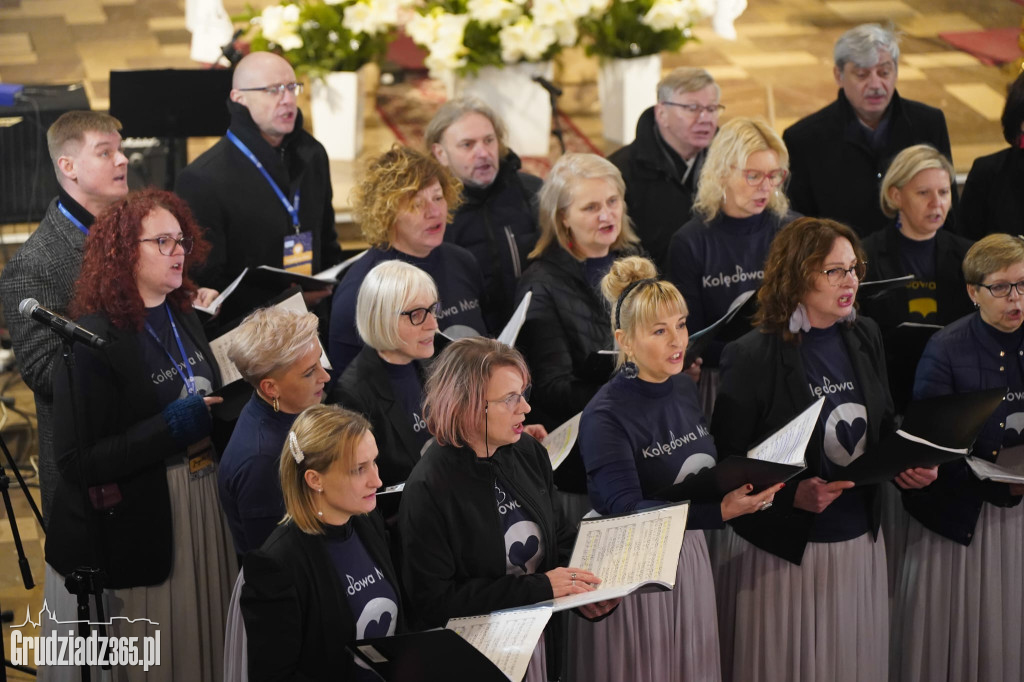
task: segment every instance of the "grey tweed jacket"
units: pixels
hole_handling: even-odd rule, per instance
[[[73,295],[81,264],[85,235],[59,211],[54,197],[38,227],[0,273],[0,299],[21,375],[34,394],[38,420],[40,485],[44,519],[48,519],[59,475],[53,448],[52,418],[53,394],[53,371],[60,371],[60,339],[53,331],[19,314],[18,307],[23,298],[36,298],[41,305],[61,314],[65,313]]]

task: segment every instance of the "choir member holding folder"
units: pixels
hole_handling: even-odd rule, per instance
[[[557,597],[592,590],[600,579],[587,570],[561,566],[572,550],[574,528],[558,519],[549,456],[523,423],[529,411],[530,373],[520,353],[498,341],[469,337],[452,343],[434,360],[427,383],[424,407],[427,425],[436,442],[430,445],[406,483],[399,514],[403,581],[418,627],[442,627],[450,618],[480,614],[538,603]],[[557,679],[564,642],[560,632],[561,619],[552,620],[531,661],[526,680]],[[618,602],[599,602],[579,608],[586,617],[602,617]]]
[[[905,506],[912,517],[900,588],[897,594],[892,679],[969,682],[1024,679],[1024,508],[1020,504],[1024,486],[978,480],[963,459],[941,465],[938,480],[924,490],[905,492]],[[995,234],[983,238],[968,251],[963,266],[968,293],[979,310],[949,325],[930,339],[918,367],[914,389],[915,399],[1001,387],[1009,389],[1005,400],[990,418],[975,442],[972,456],[991,461],[1000,460],[1002,451],[1024,444],[1024,327],[1024,239],[1006,234]]]
[[[712,142],[701,172],[694,208],[696,215],[673,235],[667,257],[667,278],[677,286],[687,302],[689,312],[687,323],[690,333],[698,332],[722,317],[739,294],[758,288],[763,276],[764,260],[774,235],[786,224],[799,216],[791,211],[783,186],[788,174],[789,154],[781,138],[766,122],[739,116],[722,126]],[[702,409],[710,416],[713,406],[723,341],[711,341],[703,356],[700,381]]]
[[[322,350],[318,337],[318,318],[312,313],[301,314],[275,307],[258,310],[247,317],[234,333],[228,354],[244,380],[253,387],[254,392],[242,410],[220,462],[218,484],[221,502],[230,525],[236,551],[240,556],[260,547],[278,524],[285,513],[278,472],[281,449],[291,424],[303,410],[322,401],[324,388],[330,376],[321,365]]]
[[[825,398],[817,429],[806,452],[807,469],[776,495],[772,509],[731,520],[717,585],[725,680],[851,681],[887,679],[889,619],[884,541],[878,535],[880,507],[875,486],[858,487],[843,478],[843,470],[892,430],[893,410],[888,390],[881,338],[876,323],[856,315],[854,304],[865,264],[858,237],[849,227],[827,219],[801,218],[786,226],[776,237],[767,256],[764,282],[758,294],[757,328],[725,348],[712,429],[720,456],[739,455],[791,420],[819,396]],[[935,469],[915,469],[902,472],[895,481],[902,487],[923,487],[935,479]]]
[[[246,556],[240,604],[246,628],[249,681],[272,680],[372,681],[377,675],[356,664],[345,645],[356,640],[390,636],[403,629],[404,617],[400,586],[389,553],[384,523],[374,511],[379,480],[376,463],[378,450],[368,422],[362,416],[336,406],[316,405],[305,410],[293,423],[280,454],[279,471],[287,516],[258,551]]]
[[[535,375],[534,402],[538,421],[551,431],[580,412],[603,384],[609,379],[613,370],[612,358],[598,352],[613,349],[613,340],[608,328],[608,311],[598,285],[615,258],[635,252],[639,241],[631,226],[624,201],[625,187],[620,171],[605,159],[593,154],[565,154],[553,167],[539,193],[541,236],[530,256],[533,261],[520,280],[517,301],[532,290],[530,307],[517,344]],[[554,473],[560,499],[570,523],[575,524],[589,509],[584,468],[576,447]]]
[[[611,326],[620,349],[618,363],[622,369],[599,391],[584,410],[580,428],[581,453],[587,470],[589,494],[595,510],[602,514],[630,513],[664,503],[653,498],[656,492],[715,462],[716,450],[699,404],[696,384],[681,372],[688,339],[686,302],[673,284],[657,280],[654,263],[639,256],[617,260],[600,284],[611,309]],[[679,560],[676,585],[672,591],[628,596],[615,616],[599,623],[574,623],[572,650],[576,680],[631,680],[657,682],[676,680],[719,680],[720,668],[714,586],[704,535],[698,529],[721,527],[724,520],[769,508],[780,484],[753,495],[749,484],[729,493],[719,502],[690,505],[687,527]]]

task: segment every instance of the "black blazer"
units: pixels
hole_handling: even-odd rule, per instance
[[[1008,148],[993,154],[975,159],[964,185],[957,220],[958,232],[971,239],[976,240],[993,233],[1020,234],[1024,228],[1024,194],[1020,191],[1024,183],[1024,150]]]
[[[166,476],[167,458],[184,456],[183,450],[177,445],[161,412],[165,406],[157,398],[140,347],[146,333],[117,329],[102,315],[87,315],[80,322],[109,343],[98,351],[80,344],[74,347],[77,404],[83,427],[82,469],[85,480],[80,479],[72,417],[72,400],[65,371],[54,372],[54,440],[61,476],[51,515],[45,547],[46,561],[64,576],[83,564],[97,565],[107,573],[107,588],[121,588],[160,584],[169,576],[172,557],[171,509]],[[98,513],[85,506],[83,488],[115,482],[123,499],[110,508]],[[185,312],[173,311],[176,321],[206,357],[213,358],[196,314],[190,309]],[[211,361],[216,385],[220,386],[216,364]],[[90,515],[97,523],[89,524]]]
[[[247,555],[244,564],[244,583],[241,594],[240,605],[246,628],[248,659],[248,678],[254,682],[265,680],[355,680],[355,664],[345,645],[356,639],[356,623],[332,561],[323,544],[323,536],[305,534],[292,522],[286,522],[275,530],[260,549]],[[403,614],[399,583],[390,557],[383,523],[376,513],[352,517],[349,521],[371,557],[384,573],[399,598],[397,632],[403,631]]]
[[[373,347],[364,346],[356,357],[343,373],[334,389],[333,400],[344,407],[364,414],[371,423],[379,452],[377,464],[380,477],[385,487],[406,481],[413,467],[419,461],[421,447],[409,422],[409,416],[393,393],[384,361]],[[422,374],[419,363],[415,363],[417,370]]]
[[[711,426],[720,459],[730,455],[745,456],[747,450],[783,426],[813,401],[797,344],[784,343],[781,336],[755,329],[725,347],[722,357],[720,383]],[[807,452],[808,468],[785,486],[774,498],[774,504],[769,510],[736,518],[729,522],[737,533],[756,546],[793,563],[800,564],[816,514],[793,507],[793,503],[798,481],[820,474],[820,455],[813,440]],[[869,319],[861,317],[851,324],[840,323],[840,332],[864,398],[868,417],[867,448],[868,453],[893,427],[893,405],[889,394],[881,336],[877,325]],[[873,485],[867,488],[872,533],[876,536],[880,521],[880,500]]]

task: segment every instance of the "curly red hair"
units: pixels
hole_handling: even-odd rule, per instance
[[[182,286],[167,295],[167,301],[181,311],[189,309],[197,288],[188,276],[189,269],[204,262],[210,248],[185,201],[170,192],[155,188],[132,193],[97,216],[86,240],[82,265],[70,311],[74,317],[100,312],[117,328],[142,330],[146,311],[136,282],[142,222],[154,209],[164,208],[177,220],[184,236],[194,238],[194,247],[185,259]]]

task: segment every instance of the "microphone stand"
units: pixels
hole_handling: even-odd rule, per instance
[[[562,95],[562,90],[545,78],[541,76],[534,76],[532,79],[548,92],[552,117],[552,128],[551,132],[559,142],[561,154],[565,154],[566,150],[566,146],[564,140],[564,133],[558,115],[558,97]]]

